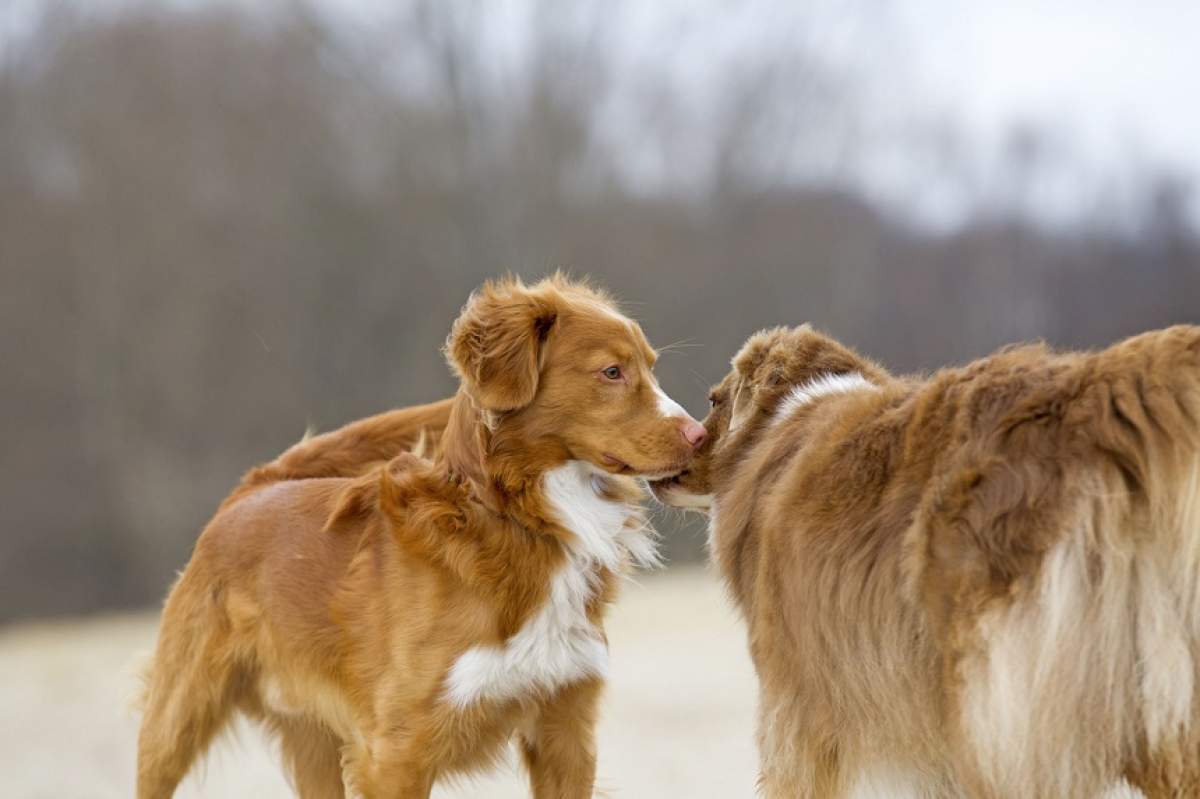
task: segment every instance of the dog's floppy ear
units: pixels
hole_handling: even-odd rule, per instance
[[[496,282],[489,282],[471,296],[453,326],[445,347],[447,359],[467,390],[483,409],[496,412],[516,410],[530,404],[537,391],[543,346],[559,315],[552,292],[527,289],[517,278]]]
[[[770,368],[769,359],[773,349],[792,332],[789,328],[778,327],[761,331],[750,337],[731,361],[737,376],[737,381],[732,400],[731,414],[728,431],[732,432],[741,427],[755,415],[759,398],[757,394],[766,388],[774,388],[782,378],[778,373]]]

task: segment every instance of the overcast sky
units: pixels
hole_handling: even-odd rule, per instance
[[[719,85],[714,76],[739,48],[770,47],[794,38],[844,64],[868,83],[877,124],[884,130],[901,130],[913,120],[945,120],[960,132],[967,151],[982,162],[981,173],[1004,171],[996,161],[1005,138],[1018,126],[1051,132],[1060,146],[1061,173],[1031,190],[1030,200],[1050,216],[1083,213],[1102,176],[1161,169],[1200,176],[1200,0],[811,0],[802,4],[783,4],[767,0],[697,3],[667,1],[640,5],[629,36],[643,59],[668,49],[685,33],[701,30],[700,41],[674,69],[693,72],[696,86]],[[912,152],[901,146],[881,149],[864,179],[879,191],[911,201],[912,184],[934,170],[912,163]],[[934,220],[950,223],[963,204],[932,181],[916,205]],[[681,14],[691,23],[683,26],[669,20]]]
[[[807,0],[803,3],[780,3],[775,0],[660,0],[609,6],[621,9],[615,45],[626,49],[630,61],[668,70],[696,96],[720,90],[722,73],[749,51],[788,47],[824,52],[863,80],[872,96],[868,104],[884,139],[916,120],[944,120],[959,131],[969,157],[978,158],[984,183],[1005,170],[997,160],[1004,140],[1017,125],[1051,132],[1059,144],[1060,173],[1030,191],[1030,200],[1050,217],[1084,212],[1103,175],[1140,174],[1156,168],[1200,176],[1200,0]],[[936,222],[952,224],[961,200],[932,180],[924,196],[913,202],[913,184],[932,172],[927,165],[913,165],[910,150],[886,145],[869,159],[865,179],[878,192],[898,197]],[[356,19],[369,21],[390,5],[386,0],[329,1]],[[531,7],[527,1],[511,0],[488,7],[509,9],[509,21],[498,26],[511,33],[523,29],[517,19]]]
[[[1018,124],[1056,132],[1081,175],[1121,170],[1132,164],[1200,174],[1200,0],[813,0],[792,4],[763,0],[661,0],[590,8],[622,8],[613,46],[625,48],[629,61],[667,69],[697,96],[720,86],[721,71],[749,49],[787,47],[791,41],[825,53],[867,79],[876,95],[873,108],[882,127],[916,117],[945,119],[960,129],[967,150],[984,162],[998,152],[1003,138]],[[533,8],[529,0],[498,0],[481,6],[493,21],[498,61],[503,49],[519,48],[521,17]],[[911,192],[913,157],[901,148],[879,154],[866,179],[883,192]],[[388,0],[317,0],[350,28],[376,25],[397,7]],[[1083,180],[1064,178],[1058,186],[1043,187],[1049,209],[1069,207],[1093,189]],[[0,31],[19,31],[40,0],[0,0]],[[962,205],[931,186],[923,206],[952,208]],[[128,0],[81,0],[83,8],[118,5]],[[270,0],[240,0],[258,9]],[[172,0],[181,5],[200,5],[206,0]]]
[[[956,2],[952,0],[907,0],[896,5],[917,74],[936,102],[953,111],[980,136],[991,136],[1011,123],[1029,119],[1048,122],[1071,130],[1083,144],[1107,158],[1123,159],[1131,148],[1151,158],[1200,168],[1200,2],[1193,0],[1007,0],[1003,2]]]
[[[898,87],[915,96],[912,102],[949,111],[981,138],[996,135],[1016,121],[1043,121],[1074,130],[1088,147],[1111,158],[1120,158],[1132,147],[1151,157],[1200,169],[1200,5],[1196,0],[970,0],[816,0],[792,5],[761,1],[700,3],[665,0],[626,6],[632,44],[643,58],[664,44],[654,37],[679,31],[678,17],[687,18],[689,31],[706,29],[702,50],[708,63],[719,62],[721,53],[763,40],[795,35],[867,61],[881,47],[909,62],[901,81],[916,80],[918,85]],[[389,0],[319,0],[360,25],[386,15]],[[20,30],[39,0],[0,0],[0,30]],[[119,5],[122,0],[83,0],[82,7]],[[181,5],[201,5],[203,0],[182,0]],[[526,6],[521,0],[499,5]]]

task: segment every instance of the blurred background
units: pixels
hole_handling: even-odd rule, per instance
[[[214,506],[250,465],[273,458],[312,425],[321,430],[391,407],[439,399],[455,388],[438,350],[458,309],[475,285],[508,269],[533,279],[558,266],[593,276],[623,299],[655,345],[681,344],[659,367],[663,385],[699,417],[707,390],[746,335],[766,325],[811,321],[898,370],[926,370],[980,356],[1007,342],[1041,337],[1063,346],[1100,346],[1138,330],[1200,319],[1199,105],[1194,100],[1200,6],[1192,2],[807,2],[447,2],[443,0],[266,2],[3,0],[0,4],[0,486],[0,621],[157,605]],[[671,516],[662,524],[673,561],[700,557],[703,531]]]

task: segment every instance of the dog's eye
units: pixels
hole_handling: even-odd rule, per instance
[[[608,367],[601,372],[604,377],[610,380],[615,381],[621,379],[622,373],[620,367],[616,365]]]

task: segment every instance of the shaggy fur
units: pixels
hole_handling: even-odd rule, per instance
[[[423,799],[441,777],[489,767],[516,736],[537,799],[591,797],[595,770],[594,724],[607,661],[602,619],[619,577],[633,561],[653,558],[633,476],[675,474],[688,463],[702,437],[691,417],[664,414],[661,392],[651,370],[656,356],[637,326],[596,290],[556,277],[528,288],[513,279],[487,285],[468,301],[447,342],[448,359],[461,380],[432,461],[408,452],[358,478],[247,480],[256,487],[230,499],[201,535],[192,558],[166,601],[158,646],[148,680],[138,759],[138,797],[167,797],[236,710],[260,721],[279,737],[286,768],[301,796]],[[339,457],[361,444],[346,436],[289,460],[355,469]],[[422,429],[441,420],[441,405],[416,411]]]
[[[1124,777],[1152,799],[1200,795],[1200,327],[1177,327],[1132,338],[1100,353],[1059,353],[1042,346],[1017,347],[926,379],[900,379],[808,327],[767,331],[751,337],[712,396],[708,441],[690,471],[654,487],[665,502],[710,508],[713,557],[748,625],[750,646],[760,680],[761,784],[767,797],[919,796],[1011,799],[1095,797]]]

